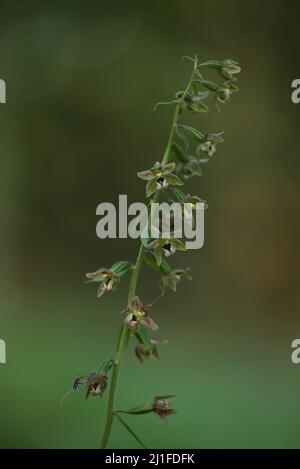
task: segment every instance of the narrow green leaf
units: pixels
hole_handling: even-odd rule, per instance
[[[197,140],[197,141],[202,142],[205,136],[201,132],[194,128],[186,125],[181,125],[180,128],[182,129]]]
[[[120,277],[124,275],[130,270],[133,268],[132,264],[128,261],[120,261],[116,263],[110,268]]]
[[[173,149],[176,155],[179,159],[181,162],[186,163],[188,161],[188,157],[185,151],[180,145],[175,142],[173,144]]]
[[[160,266],[158,266],[157,262],[154,255],[152,253],[148,252],[144,252],[144,259],[147,264],[152,268],[155,270],[157,270],[165,274],[167,274],[171,272],[171,268],[167,261],[163,258],[162,259]]]
[[[116,413],[114,413],[114,414],[123,425],[125,428],[132,436],[140,445],[142,448],[147,449],[147,448],[144,444],[136,434],[126,422]]]
[[[177,126],[175,130],[177,135],[180,140],[184,143],[185,149],[187,151],[189,147],[189,141],[185,134],[181,130],[178,126]]]

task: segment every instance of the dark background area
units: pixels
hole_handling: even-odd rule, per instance
[[[138,247],[135,240],[98,240],[95,233],[97,204],[104,201],[116,202],[119,194],[128,194],[129,201],[144,201],[144,184],[135,175],[162,157],[171,123],[172,109],[164,106],[154,113],[153,108],[157,101],[172,99],[175,92],[185,87],[192,65],[180,57],[197,54],[201,60],[232,57],[241,63],[240,90],[220,114],[214,109],[189,120],[204,132],[225,129],[225,142],[204,170],[203,178],[191,181],[189,192],[198,194],[210,203],[205,215],[205,246],[200,250],[176,255],[175,265],[190,266],[195,281],[182,283],[176,295],[169,294],[153,308],[152,317],[161,325],[157,336],[170,342],[161,349],[161,361],[139,364],[133,354],[133,344],[129,347],[118,390],[118,406],[129,407],[151,400],[157,394],[177,394],[174,404],[179,414],[170,417],[167,428],[153,415],[127,418],[149,447],[191,448],[196,447],[299,447],[300,416],[299,407],[300,368],[290,362],[291,340],[300,336],[299,303],[299,129],[300,107],[291,103],[291,81],[299,76],[299,2],[287,1],[179,1],[124,2],[10,1],[0,0],[0,77],[7,82],[7,105],[0,105],[1,308],[0,313],[0,337],[7,342],[7,365],[0,365],[0,447],[97,447],[103,422],[107,397],[85,401],[79,392],[66,401],[61,415],[60,400],[72,386],[72,377],[93,370],[103,359],[114,355],[121,311],[126,304],[127,278],[115,293],[97,300],[94,285],[83,286],[84,274],[125,258],[134,261]],[[137,292],[146,303],[157,297],[158,287],[154,273],[144,267]],[[117,448],[134,447],[135,441],[115,422],[110,445]]]

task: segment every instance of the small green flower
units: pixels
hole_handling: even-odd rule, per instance
[[[158,329],[158,325],[148,316],[148,312],[146,308],[142,303],[140,299],[136,295],[129,306],[123,313],[125,317],[124,322],[131,331],[136,332],[139,325],[140,324],[146,327],[152,331],[156,331]]]
[[[208,108],[207,106],[203,101],[208,98],[210,92],[204,91],[201,92],[192,93],[192,92],[187,93],[187,94],[184,100],[184,104],[182,106],[182,110],[186,110],[198,113],[201,112],[208,112]],[[183,95],[183,91],[179,91],[181,92],[176,93],[176,99],[181,99]]]
[[[241,72],[241,68],[236,61],[229,59],[224,59],[222,62],[222,66],[219,72],[223,78],[226,78],[230,80],[234,80],[237,79],[233,76]]]
[[[154,166],[149,170],[142,171],[137,173],[138,177],[142,179],[147,181],[146,192],[146,196],[149,197],[154,193],[159,190],[166,189],[170,185],[178,186],[183,184],[179,177],[174,174],[173,173],[176,167],[175,163],[164,164],[162,163],[156,162]]]
[[[202,143],[197,147],[197,152],[198,156],[201,151],[202,151],[208,154],[209,157],[213,156],[217,149],[218,142],[219,143],[223,143],[224,141],[223,137],[221,136],[225,133],[222,131],[217,133],[212,133],[206,134],[204,138]]]
[[[204,204],[204,208],[207,209],[208,207],[208,205],[206,201],[202,199],[197,196],[192,196],[188,194],[181,200],[181,204],[183,205],[185,210],[187,210],[188,213],[192,213],[192,209],[193,210],[198,206],[196,205],[200,203]]]
[[[229,102],[232,92],[232,91],[229,86],[220,86],[216,92],[216,101],[218,101],[223,104],[225,104],[228,102]]]
[[[233,76],[240,73],[241,72],[241,68],[238,63],[237,61],[230,59],[225,59],[221,60],[214,60],[205,62],[199,65],[201,66],[205,66],[209,68],[216,69],[223,78],[230,80],[235,80],[237,79]]]
[[[159,418],[163,420],[168,416],[176,413],[176,410],[171,408],[170,405],[170,399],[176,397],[173,395],[168,395],[164,396],[156,396],[154,399],[152,410]]]
[[[177,170],[178,172],[182,172],[183,176],[183,178],[187,180],[188,179],[195,176],[201,176],[202,172],[200,164],[198,160],[194,157],[190,155],[188,155],[185,162],[179,162],[177,166]]]
[[[89,282],[98,282],[100,283],[97,295],[98,298],[104,294],[111,291],[115,290],[120,280],[118,274],[112,269],[100,268],[96,271],[91,273],[87,273],[86,276]]]
[[[186,195],[181,201],[181,203],[183,206],[184,211],[183,209],[184,218],[185,222],[189,222],[191,226],[195,229],[195,220],[193,211],[197,208],[197,204],[201,203],[202,204],[204,205],[204,209],[208,209],[208,205],[207,202],[197,196]]]
[[[173,255],[177,251],[185,251],[186,249],[184,243],[180,240],[176,238],[172,238],[166,239],[160,238],[154,240],[147,244],[146,248],[152,250],[156,259],[158,266],[162,263],[162,256],[169,257]]]
[[[167,289],[172,290],[170,291],[176,292],[177,286],[177,284],[182,280],[180,279],[185,278],[188,280],[192,280],[191,274],[190,276],[188,272],[189,271],[189,267],[185,269],[176,269],[172,270],[169,274],[165,275],[163,275],[160,279],[160,286],[162,294],[163,295],[165,294],[166,290]]]

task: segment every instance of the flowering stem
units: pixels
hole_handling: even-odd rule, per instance
[[[114,414],[114,404],[120,368],[130,336],[131,332],[127,326],[123,324],[120,331],[116,358],[114,362],[111,381],[108,405],[105,424],[101,441],[101,448],[106,448],[111,431]],[[167,164],[171,158],[172,145],[181,110],[182,104],[190,89],[194,79],[195,72],[197,68],[197,58],[195,58],[193,72],[189,82],[184,92],[178,101],[175,108],[170,135],[164,154],[162,162],[163,164]],[[136,288],[141,267],[143,262],[144,246],[141,244],[135,265],[132,271],[129,287],[128,298],[128,304],[129,306],[136,293]],[[154,198],[154,202],[158,200],[159,192],[157,192]]]

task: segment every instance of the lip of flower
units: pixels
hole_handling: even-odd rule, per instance
[[[184,269],[176,269],[172,270],[169,274],[165,275],[162,275],[160,279],[160,286],[162,294],[163,296],[165,293],[166,289],[168,289],[176,293],[177,285],[182,279],[182,278],[186,278],[188,280],[192,280],[192,276],[188,273],[189,269],[190,268],[186,268]]]
[[[213,156],[213,155],[216,151],[216,146],[212,141],[208,140],[206,142],[202,143],[200,147],[203,150],[201,151],[207,152],[209,156]]]
[[[186,250],[185,246],[183,242],[177,238],[172,238],[167,239],[160,238],[152,240],[147,244],[146,249],[153,250],[153,253],[156,259],[157,265],[161,265],[162,260],[162,256],[169,257],[174,254],[177,250],[180,251],[184,251]]]
[[[221,88],[217,93],[217,100],[222,103],[224,103],[228,102],[230,98],[231,92],[229,88]]]
[[[176,253],[176,248],[172,246],[170,242],[166,242],[162,247],[164,251],[164,255],[167,257],[169,257]]]
[[[156,180],[157,185],[157,189],[159,190],[167,188],[169,185],[169,184],[165,178],[161,176],[159,176]]]
[[[87,399],[90,395],[93,396],[98,396],[102,397],[103,394],[107,386],[107,381],[108,379],[106,373],[102,372],[98,373],[92,373],[87,377],[86,384],[87,388],[86,397]]]
[[[221,74],[226,78],[231,79],[235,79],[234,75],[239,74],[241,71],[241,67],[236,64],[230,63],[231,64],[224,65],[221,69]]]

